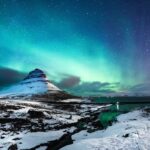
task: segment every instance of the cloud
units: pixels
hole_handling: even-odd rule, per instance
[[[74,76],[68,76],[64,78],[57,84],[60,88],[68,89],[66,88],[71,88],[79,84],[81,80],[80,81],[80,77]]]
[[[132,95],[130,94],[135,95],[141,95],[150,96],[150,83],[140,83],[142,84],[138,84],[129,88],[128,91],[129,94]]]
[[[102,82],[104,83],[96,81],[94,82],[83,82],[75,86],[68,90],[71,92],[79,95],[87,95],[85,96],[89,95],[87,96],[92,95],[102,95],[113,94],[117,92],[113,89],[117,86],[118,86],[119,83],[114,83]]]
[[[113,89],[119,88],[117,87],[121,85],[120,84],[119,82],[114,83],[102,82],[97,81],[91,82],[82,82],[80,78],[81,77],[71,75],[63,74],[63,77],[61,81],[60,82],[56,82],[54,81],[52,82],[60,88],[67,91],[67,92],[77,95],[85,96],[102,95],[109,95],[114,94],[117,92]]]
[[[0,88],[2,88],[6,86],[8,86],[12,84],[16,83],[22,80],[26,75],[25,73],[20,72],[16,70],[10,69],[11,68],[0,67]]]
[[[113,83],[105,82],[93,81],[95,82],[81,82],[80,78],[76,76],[72,76],[66,75],[68,77],[64,77],[57,85],[58,86],[73,94],[85,96],[98,96],[102,95],[107,96],[121,96],[125,95],[132,96],[150,96],[150,83],[143,83],[132,86],[123,86],[121,83],[117,82]]]
[[[148,91],[146,90],[150,91],[150,83],[141,83],[143,84],[138,84],[130,88],[131,91],[137,91],[135,92],[146,91],[144,90]]]

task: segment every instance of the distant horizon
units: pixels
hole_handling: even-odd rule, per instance
[[[78,88],[78,86],[74,87],[76,88],[75,90],[71,89],[72,90],[65,88],[64,87],[65,84],[67,87],[68,82],[66,81],[67,82],[62,81],[62,83],[60,82],[56,82],[52,80],[51,80],[48,78],[51,82],[59,88],[71,94],[78,95],[76,96],[91,97],[150,97],[150,95],[144,95],[141,93],[142,94],[138,93],[125,93],[117,92],[113,91],[112,93],[100,94],[102,93],[93,94],[87,93],[85,90],[86,94],[83,93],[82,95],[80,92],[78,92],[75,91],[78,90],[79,91],[80,89],[81,88],[77,89]],[[27,76],[29,73],[36,69],[40,69],[41,70],[40,68],[34,68],[34,69],[27,73],[26,71],[26,73],[22,73],[20,77],[21,78],[19,78],[14,82],[10,84],[6,85],[4,85],[4,86],[0,88],[0,91],[4,90],[14,85],[19,84],[19,82],[23,81]],[[70,82],[69,84],[71,84]],[[44,72],[45,74],[45,71]]]

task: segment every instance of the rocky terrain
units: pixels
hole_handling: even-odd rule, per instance
[[[84,129],[85,129],[89,132],[99,129],[102,129],[102,126],[98,119],[98,115],[102,110],[107,109],[107,106],[97,106],[90,104],[86,105],[81,103],[70,105],[69,101],[73,100],[68,100],[60,104],[49,104],[38,102],[25,101],[15,100],[1,100],[0,103],[0,149],[5,150],[10,149],[8,150],[24,149],[37,150],[41,149],[45,150],[47,149],[52,150],[56,150],[61,148],[69,144],[73,143],[72,136],[74,134]]]
[[[105,130],[101,130],[93,132],[94,133],[89,133],[85,130],[80,132],[73,135],[72,138],[74,141],[74,143],[66,146],[61,149],[62,150],[113,150],[149,150],[150,148],[150,141],[149,143],[150,137],[150,109],[148,106],[147,108],[143,108],[137,109],[131,112],[124,114],[118,116],[116,122],[113,123],[112,126],[107,127]]]
[[[88,132],[92,132],[98,129],[102,129],[103,127],[98,118],[99,114],[102,110],[107,109],[108,105],[100,105],[93,103],[89,100],[85,99],[85,100],[67,93],[57,87],[48,80],[45,73],[39,69],[35,69],[28,74],[26,78],[19,83],[8,88],[0,92],[0,150],[58,150],[66,145],[74,143],[72,137],[75,133],[77,133],[84,129]]]

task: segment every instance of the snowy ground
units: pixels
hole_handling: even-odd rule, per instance
[[[16,144],[19,150],[22,149],[29,149],[33,148],[37,150],[40,148],[44,150],[47,149],[48,142],[60,139],[64,135],[69,133],[71,134],[77,130],[76,124],[82,119],[87,118],[92,119],[91,116],[92,113],[97,112],[99,113],[103,108],[104,110],[106,106],[87,105],[83,104],[75,105],[70,105],[68,99],[63,106],[63,104],[49,104],[37,102],[13,100],[4,100],[0,102],[0,150],[7,150],[12,144]],[[91,128],[93,127],[90,123],[89,127]],[[74,101],[73,99],[69,101]],[[88,127],[88,122],[87,125]]]
[[[77,128],[76,123],[84,118],[88,118],[91,120],[92,118],[91,114],[99,112],[108,107],[106,106],[100,106],[89,104],[87,105],[82,103],[81,100],[71,100],[66,100],[64,105],[35,102],[28,101],[14,100],[10,101],[6,100],[0,101],[0,150],[7,150],[12,144],[16,144],[19,150],[22,149],[46,150],[51,142],[58,140],[64,135],[69,133],[72,136],[73,144],[65,146],[60,150],[125,150],[150,150],[150,108],[138,110],[121,115],[117,117],[117,122],[113,123],[113,125],[104,130],[98,130],[92,133],[87,132],[88,129],[95,127],[90,123],[96,120],[88,121],[89,121],[89,125],[87,122],[85,130],[80,131],[76,132]],[[71,105],[68,103],[76,101],[74,102],[79,102],[82,104],[76,105]],[[52,148],[49,150],[53,150]]]
[[[110,126],[105,130],[98,131],[91,133],[86,132],[88,131],[82,131],[74,135],[73,134],[74,143],[61,149],[62,150],[112,150],[150,150],[150,109],[145,109],[143,110],[138,110],[124,114],[118,116],[117,120],[118,121],[111,126]]]
[[[60,138],[64,133],[64,130],[53,131],[41,132],[30,132],[26,130],[26,131],[19,132],[17,133],[13,133],[13,136],[9,134],[5,133],[6,134],[4,139],[1,139],[0,142],[2,145],[1,147],[0,145],[0,149],[3,150],[7,150],[12,143],[17,144],[18,149],[29,149],[37,146],[41,144],[42,143],[47,143],[49,141],[55,140]],[[1,133],[4,134],[4,132]]]

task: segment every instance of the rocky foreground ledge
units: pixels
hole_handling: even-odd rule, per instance
[[[76,100],[76,103],[71,104],[72,100],[67,100],[60,104],[58,103],[51,103],[53,104],[42,102],[36,102],[16,100],[1,100],[0,103],[0,149],[3,150],[26,150],[56,150],[61,148],[68,144],[72,144],[73,142],[72,136],[77,133],[84,129],[90,132],[98,129],[102,129],[102,126],[98,120],[98,116],[101,111],[107,108],[108,105],[103,106],[81,103],[81,100]]]

